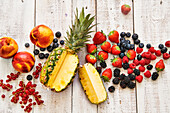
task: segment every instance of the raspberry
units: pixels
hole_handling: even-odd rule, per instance
[[[150,63],[147,67],[148,70],[151,70],[153,67]]]
[[[139,61],[141,66],[144,66],[145,64],[145,60],[144,59]]]
[[[151,51],[150,53],[149,51],[145,53],[145,58],[150,59],[151,55]]]
[[[139,66],[139,70],[140,72],[144,72],[145,71],[145,67],[143,66]]]
[[[120,69],[116,68],[114,71],[114,77],[119,77],[120,75]]]
[[[126,84],[124,80],[123,79],[120,83],[120,85],[123,89],[126,88]]]
[[[150,78],[151,76],[151,72],[148,70],[144,73],[145,77]]]
[[[129,68],[129,64],[127,63],[123,63],[122,67],[126,70],[127,69]]]
[[[113,84],[119,84],[119,78],[115,78],[112,80]]]
[[[151,47],[151,49],[150,47],[148,51],[152,52],[150,53],[155,53],[155,51],[154,47]]]
[[[151,55],[150,59],[153,60],[157,59],[156,58],[156,56],[152,54]]]
[[[167,53],[163,53],[163,59],[169,59],[170,57],[170,55]]]
[[[145,65],[147,65],[151,62],[150,59],[146,59],[145,57],[144,62],[145,60]]]
[[[126,75],[122,73],[119,78],[121,80],[123,80],[125,76]]]
[[[140,71],[137,69],[136,69],[133,71],[135,75],[140,75]]]
[[[111,86],[108,88],[109,92],[113,93],[115,91],[115,87],[113,86]]]
[[[137,46],[136,51],[138,54],[142,52],[143,50],[143,48],[138,47]]]
[[[135,88],[136,84],[133,82],[131,81],[127,84],[128,88],[132,89]]]
[[[124,56],[123,59],[123,63],[128,63],[129,61],[128,57],[126,56]]]
[[[137,82],[141,83],[143,80],[143,76],[141,75],[138,76],[137,75],[135,79],[137,80]]]
[[[145,57],[146,52],[144,52],[141,54],[142,58],[146,58]]]
[[[153,72],[152,77],[151,76],[152,80],[156,80],[158,78],[159,74],[157,72]]]
[[[166,41],[165,44],[166,47],[170,47],[170,41]]]
[[[155,53],[156,56],[161,56],[161,51],[160,50],[156,50]]]
[[[132,63],[128,66],[132,69],[136,68],[136,64],[134,63]]]
[[[130,68],[128,68],[128,74],[132,74],[133,72],[134,71]]]
[[[132,62],[136,64],[137,67],[140,63],[137,59],[136,59]]]
[[[127,76],[131,79],[129,80],[135,80],[135,75],[131,74],[130,74]]]

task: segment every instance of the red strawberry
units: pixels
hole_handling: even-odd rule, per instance
[[[138,54],[142,52],[143,50],[143,48],[138,47],[137,46],[136,51]]]
[[[114,55],[119,55],[121,52],[119,46],[115,45],[114,46],[113,44],[111,53]]]
[[[128,73],[128,74],[132,74],[133,72],[134,71],[130,68],[127,69]]]
[[[151,60],[150,59],[146,59],[145,57],[144,61],[145,59],[145,65],[146,65],[150,64]]]
[[[112,65],[115,67],[117,67],[121,68],[122,66],[122,61],[120,57],[116,57],[118,58],[111,59]]]
[[[135,63],[131,63],[130,62],[129,67],[132,69],[136,68],[136,64]]]
[[[145,58],[150,59],[151,55],[151,51],[150,53],[149,51],[145,53]]]
[[[114,30],[110,32],[108,36],[109,40],[112,42],[119,43],[119,33],[115,30]]]
[[[144,52],[141,54],[142,58],[146,58],[145,57],[146,52]]]
[[[92,44],[86,44],[87,48],[87,52],[91,54],[92,54],[96,53],[97,49],[96,45]]]
[[[156,49],[155,51],[154,47],[150,47],[148,51],[152,52],[150,53],[155,53]]]
[[[139,70],[140,72],[144,72],[145,71],[145,67],[143,66],[139,66]]]
[[[128,63],[129,61],[128,57],[126,56],[124,56],[123,59],[123,63]]]
[[[156,58],[156,56],[152,54],[151,55],[150,59],[153,60],[157,59]]]
[[[163,59],[169,59],[170,58],[170,54],[166,53],[163,54]]]
[[[97,60],[95,56],[93,55],[87,54],[86,57],[86,61],[92,64],[95,64]]]
[[[144,73],[145,77],[150,78],[151,76],[151,72],[148,70]]]
[[[137,76],[136,77],[137,82],[141,83],[143,80],[143,76],[141,75]]]
[[[155,53],[156,56],[161,56],[161,51],[160,50],[156,50]]]
[[[110,42],[106,41],[101,44],[101,49],[104,51],[108,52],[111,47],[111,46]]]
[[[126,15],[130,12],[131,8],[129,5],[125,4],[121,6],[121,12],[125,15]]]
[[[133,50],[128,50],[127,55],[127,57],[131,60],[133,60],[136,56],[136,52]]]
[[[97,32],[96,32],[94,36],[93,41],[95,45],[103,43],[105,40],[106,42],[106,36],[103,32],[102,30],[101,32],[99,31]]]
[[[162,71],[166,68],[165,67],[163,60],[162,59],[160,60],[156,63],[155,67],[157,71]]]
[[[101,61],[108,59],[108,53],[103,51],[100,51],[98,54],[98,59]]]
[[[135,65],[137,66],[141,63],[136,59],[134,59],[133,63],[137,64]]]
[[[102,76],[102,77],[105,82],[109,82],[109,81],[112,77],[112,72],[111,68],[107,68],[107,69],[103,71]]]
[[[166,41],[165,44],[166,47],[170,47],[170,41]]]
[[[139,61],[141,66],[144,66],[145,64],[145,60],[143,59]]]

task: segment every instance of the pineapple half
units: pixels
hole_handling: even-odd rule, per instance
[[[96,69],[92,64],[88,63],[87,63],[85,64],[84,65],[84,66],[79,68],[78,72],[79,74],[80,81],[85,92],[87,96],[91,103],[98,104],[105,101],[107,98],[107,93],[104,86],[99,74]]]
[[[41,71],[40,78],[40,82],[46,86],[57,92],[59,92],[67,88],[67,87],[72,81],[75,76],[79,63],[79,61],[77,53],[80,49],[80,48],[84,47],[86,43],[86,42],[92,37],[88,34],[92,32],[91,29],[96,25],[91,25],[94,20],[94,16],[90,18],[90,14],[89,14],[85,16],[84,13],[84,9],[83,7],[79,17],[78,19],[78,10],[76,9],[75,19],[74,24],[70,27],[70,31],[67,31],[67,38],[65,37],[66,42],[65,44],[65,48],[63,48],[59,47],[53,50],[51,54],[50,54]]]

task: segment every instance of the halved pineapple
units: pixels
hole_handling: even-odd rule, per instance
[[[107,98],[107,94],[104,86],[99,74],[93,65],[89,63],[85,63],[87,64],[84,64],[84,66],[79,68],[78,73],[79,71],[79,75],[80,81],[85,92],[88,98],[92,103],[97,104],[98,104],[105,101]]]

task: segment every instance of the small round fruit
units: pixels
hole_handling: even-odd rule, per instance
[[[39,56],[40,59],[44,59],[45,57],[44,53],[40,53]]]
[[[29,43],[25,43],[25,47],[27,48],[31,45]]]
[[[56,38],[52,40],[54,41],[52,42],[57,43],[58,41],[58,39]]]
[[[125,32],[121,32],[120,36],[122,37],[126,36],[126,33]]]
[[[122,40],[125,41],[125,39],[126,38],[122,37],[120,39],[121,42]]]
[[[167,52],[167,48],[165,47],[164,47],[161,49],[161,53],[166,53]]]
[[[96,71],[97,70],[99,74],[101,74],[102,68],[100,67],[96,67]]]
[[[138,34],[134,33],[132,36],[133,41],[134,40],[137,40],[138,38]]]
[[[26,73],[31,71],[35,63],[35,59],[33,55],[31,53],[24,51],[23,52],[19,52],[13,57],[12,64],[15,70],[19,72]]]
[[[158,48],[160,49],[164,48],[164,45],[163,44],[159,44]]]
[[[40,48],[40,51],[45,51],[47,49],[45,48]]]
[[[131,35],[131,33],[127,32],[126,34],[126,38],[127,36],[129,38]]]
[[[100,61],[100,65],[102,68],[106,68],[107,66],[106,62],[104,61]]]
[[[143,42],[142,44],[141,42],[139,45],[140,48],[143,48],[144,46]]]
[[[61,37],[61,32],[57,31],[55,34],[56,37],[59,38]]]
[[[32,52],[36,55],[40,54],[39,53],[39,50],[37,49],[36,49]]]
[[[3,98],[5,98],[5,95],[3,94],[0,96]]]
[[[64,40],[61,40],[60,43],[62,45],[64,45]]]
[[[59,44],[58,43],[54,43],[53,46],[53,48],[55,48],[59,47]]]
[[[130,49],[130,44],[127,44],[125,48],[128,50]]]
[[[125,40],[126,45],[127,44],[130,44],[131,43],[130,40]]]
[[[129,64],[127,63],[123,63],[122,67],[126,70],[127,69],[129,68]]]
[[[119,78],[115,77],[112,81],[113,84],[119,84]]]
[[[134,49],[135,48],[134,44],[130,44],[130,49]]]
[[[156,72],[153,72],[151,79],[154,80],[156,80],[159,76],[160,75]]]
[[[138,53],[137,58],[139,61],[142,59],[142,56],[139,54]]]
[[[46,53],[44,57],[47,59],[49,55],[49,53]]]
[[[148,70],[151,70],[153,67],[153,65],[149,64],[147,67]]]
[[[31,76],[33,75],[28,75],[27,78],[28,81],[31,81],[33,77]]]
[[[123,58],[125,55],[125,53],[120,53],[119,56],[121,58]]]
[[[151,48],[151,44],[147,44],[146,46],[148,49]]]
[[[140,42],[139,38],[138,40],[137,38],[134,42],[135,44],[139,44]]]
[[[47,51],[50,52],[54,49],[53,48],[51,45],[47,47]]]
[[[108,88],[109,92],[113,93],[115,91],[115,87],[113,86],[111,86]]]
[[[122,53],[126,51],[127,50],[123,47],[120,47],[120,49]]]

